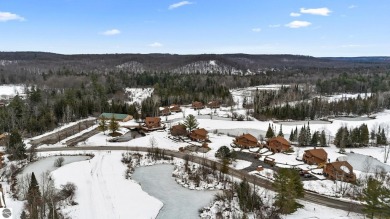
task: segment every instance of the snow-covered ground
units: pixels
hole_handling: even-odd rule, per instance
[[[248,102],[248,103],[252,102],[252,97],[254,96],[254,92],[257,90],[272,90],[276,91],[281,89],[282,86],[290,86],[288,85],[273,84],[269,85],[262,85],[244,88],[231,89],[230,92],[232,96],[233,100],[239,108],[241,108],[244,100],[246,98]]]
[[[19,94],[20,96],[24,96],[25,94],[25,86],[23,85],[12,85],[8,84],[10,85],[0,85],[0,99],[8,99],[13,97]]]
[[[244,160],[236,160],[230,165],[229,166],[236,169],[244,169],[250,166],[251,166],[252,163]]]
[[[125,91],[128,96],[128,98],[131,100],[127,103],[132,104],[136,102],[139,104],[145,99],[151,95],[153,93],[154,89],[152,88],[126,88]]]
[[[88,161],[83,161],[66,165],[52,172],[52,176],[57,187],[68,182],[73,182],[78,186],[74,200],[79,204],[77,205],[68,207],[62,210],[63,213],[73,219],[83,219],[87,218],[102,219],[113,218],[111,219],[128,218],[147,219],[156,218],[163,204],[162,202],[144,192],[139,184],[133,181],[125,179],[124,174],[127,167],[121,163],[121,152],[114,152],[110,153],[104,152],[95,152],[95,157]]]
[[[358,219],[362,218],[361,219],[365,218],[364,215],[359,214],[336,209],[327,207],[322,205],[318,205],[310,202],[304,201],[299,201],[300,204],[304,205],[304,207],[299,209],[294,213],[290,215],[288,215],[282,218],[289,219]]]
[[[371,93],[355,93],[351,94],[338,94],[326,96],[324,96],[320,97],[328,100],[328,102],[334,102],[342,100],[351,99],[355,99],[359,96],[363,99],[370,97],[371,97]]]
[[[230,121],[232,111],[242,115],[246,115],[246,110],[242,108],[243,99],[250,96],[252,91],[259,89],[267,89],[276,90],[280,89],[281,85],[268,85],[241,89],[236,89],[231,91],[237,105],[233,107],[223,107],[213,110],[207,108],[198,111],[191,109],[187,106],[181,106],[183,112],[161,117],[162,121],[166,125],[167,130],[148,133],[146,136],[134,139],[127,142],[107,142],[111,137],[100,133],[79,144],[78,146],[123,146],[124,148],[151,147],[153,142],[153,147],[175,150],[190,144],[200,145],[192,141],[178,142],[171,139],[167,129],[173,125],[183,122],[185,117],[191,114],[198,119],[199,127],[208,130],[211,143],[207,143],[211,150],[204,154],[196,154],[216,161],[215,152],[222,146],[230,146],[233,139],[232,135],[240,135],[244,133],[250,133],[257,137],[264,136],[269,124],[274,127],[275,131],[279,130],[280,124],[272,121],[257,121],[251,117],[251,121]],[[119,167],[108,162],[113,160],[112,156],[120,156],[114,152],[108,155],[100,154],[89,162],[79,162],[67,165],[53,172],[58,173],[59,181],[65,181],[61,175],[71,175],[70,166],[84,174],[89,173],[85,179],[76,179],[81,173],[69,178],[78,182],[84,190],[92,187],[98,190],[103,187],[103,193],[93,194],[91,198],[82,192],[76,201],[81,204],[66,210],[71,215],[92,217],[93,213],[79,207],[84,206],[88,209],[97,209],[87,203],[90,198],[99,199],[97,206],[109,205],[108,210],[100,215],[108,216],[115,206],[115,211],[122,212],[126,208],[118,201],[111,205],[105,202],[102,197],[112,198],[109,193],[118,194],[116,190],[107,187],[104,183],[109,183],[109,186],[124,186],[130,185],[130,189],[122,192],[127,195],[134,191],[143,200],[154,200],[142,192],[142,190],[128,181],[115,183],[111,178],[119,179],[120,172],[124,172],[124,166]],[[325,130],[327,138],[332,138],[340,126],[347,126],[351,128],[357,127],[364,123],[368,125],[368,128],[377,130],[378,126],[387,128],[390,121],[390,109],[376,114],[376,118],[359,117],[352,120],[348,118],[339,118],[329,122],[310,122],[310,132]],[[294,154],[277,154],[269,156],[275,159],[278,167],[291,167],[295,166],[319,174],[321,170],[303,163],[300,159],[307,148],[300,148],[294,147]],[[315,175],[321,180],[305,181],[303,186],[308,190],[332,196],[339,196],[338,185],[334,181],[326,180],[323,176]],[[366,156],[371,156],[384,165],[384,147],[368,147],[366,148],[347,149],[348,153],[360,154]],[[151,95],[153,89],[128,88],[132,101],[139,102]],[[319,207],[312,211],[310,210],[311,204],[286,218],[309,218],[321,214],[319,209],[327,209]],[[290,131],[297,127],[299,131],[303,124],[307,126],[307,122],[301,121],[294,121],[282,124],[283,132],[288,140]],[[331,162],[346,155],[338,153],[339,149],[331,145],[325,149]],[[355,163],[362,159],[351,156],[350,160],[358,177],[362,173],[362,167]],[[103,179],[99,176],[99,170],[105,172],[113,168],[118,168],[110,179]],[[273,170],[266,169],[255,174],[268,179],[273,179]],[[250,166],[250,162],[238,161],[231,166],[240,169]],[[348,218],[345,212],[337,213],[332,213],[327,217],[319,218]],[[133,120],[120,125],[134,126],[139,124]],[[160,203],[158,201],[153,204],[153,209],[157,209]],[[338,100],[338,96],[327,97],[332,100]],[[343,96],[352,97],[357,97],[357,93]],[[128,198],[131,204],[135,204],[133,198]],[[271,155],[267,151],[265,155]],[[121,132],[126,132],[122,128]],[[120,196],[123,201],[125,198]]]

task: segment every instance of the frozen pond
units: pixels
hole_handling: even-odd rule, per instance
[[[372,118],[366,117],[337,117],[335,118],[334,119],[334,120],[338,120],[349,121],[365,121],[372,120]]]
[[[385,164],[374,158],[370,156],[360,154],[356,153],[348,153],[347,156],[347,161],[352,165],[354,169],[365,172],[375,173],[378,168],[383,168],[385,171],[390,172],[390,166]]]
[[[75,162],[87,160],[91,157],[88,156],[54,156],[50,157],[44,158],[34,162],[27,165],[19,175],[22,176],[28,174],[30,175],[33,171],[37,179],[40,178],[41,175],[47,171],[51,172],[59,167],[54,167],[54,163],[57,158],[62,157],[64,158],[63,166],[64,165]]]
[[[311,120],[309,121],[287,121],[275,122],[276,124],[280,124],[288,126],[292,126],[303,125],[308,124],[308,122],[311,124],[330,124],[332,123],[328,121],[316,120]]]
[[[172,178],[173,166],[171,165],[153,165],[155,166],[141,167],[137,168],[133,175],[133,179],[141,184],[141,186],[144,191],[160,200],[164,205],[156,219],[167,219],[178,218],[195,219],[199,218],[198,210],[208,205],[212,200],[217,191],[198,191],[185,188],[175,182],[174,178]]]

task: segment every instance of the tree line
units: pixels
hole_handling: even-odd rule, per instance
[[[312,120],[334,116],[348,116],[352,115],[355,116],[370,115],[381,110],[390,108],[389,94],[372,94],[364,98],[359,95],[355,98],[345,98],[335,101],[329,101],[323,97],[315,97],[309,101],[308,99],[291,103],[287,101],[283,104],[271,106],[263,105],[263,102],[258,99],[256,94],[253,102],[254,106],[253,116],[261,120],[277,119],[284,120],[288,119],[299,120],[305,120],[310,119]]]

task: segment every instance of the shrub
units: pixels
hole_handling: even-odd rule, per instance
[[[55,159],[54,163],[54,167],[62,167],[62,166],[64,162],[64,158],[62,157],[57,157],[59,158]]]
[[[65,199],[69,197],[71,201],[72,200],[75,193],[77,189],[77,187],[74,183],[70,182],[66,183],[65,185],[61,185],[61,190],[60,192],[64,200]]]

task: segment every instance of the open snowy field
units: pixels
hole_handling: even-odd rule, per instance
[[[13,97],[19,94],[20,95],[22,96],[25,95],[25,86],[23,85],[12,85],[9,84],[5,85],[0,85],[0,99],[8,99]]]
[[[288,85],[272,84],[274,85],[262,85],[244,88],[231,89],[230,92],[232,96],[233,99],[238,107],[238,108],[242,108],[242,105],[245,98],[247,99],[248,103],[252,102],[252,98],[255,91],[258,90],[272,90],[276,91],[281,89],[282,86],[290,86]]]
[[[326,96],[324,96],[320,97],[328,100],[328,102],[334,102],[339,101],[345,99],[355,99],[359,96],[363,99],[370,97],[371,97],[371,93],[355,93],[351,94],[338,94]]]
[[[299,201],[304,207],[299,209],[294,213],[290,215],[288,215],[282,218],[289,219],[361,219],[365,218],[364,215],[359,214],[336,209],[320,205],[305,201]]]
[[[127,103],[132,104],[136,102],[140,104],[141,102],[152,94],[154,89],[152,88],[125,88],[125,91],[128,96],[130,100],[130,101]]]
[[[72,182],[77,185],[77,189],[75,199],[78,205],[68,207],[63,209],[63,213],[73,219],[83,219],[87,218],[102,219],[110,218],[114,219],[127,218],[148,219],[155,218],[163,205],[160,201],[144,192],[139,184],[133,181],[125,179],[124,174],[127,167],[121,163],[121,152],[114,152],[110,153],[104,152],[95,152],[95,157],[89,161],[83,161],[69,164],[52,172],[52,176],[57,187],[68,182]]]

